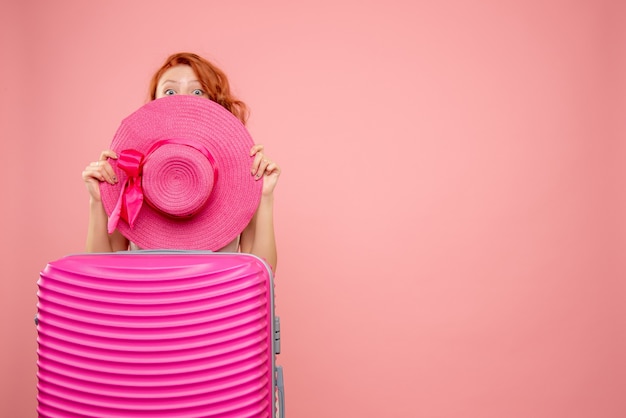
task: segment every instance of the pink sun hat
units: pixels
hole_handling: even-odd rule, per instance
[[[128,239],[142,249],[180,249],[217,251],[236,239],[252,219],[260,201],[262,182],[254,179],[250,172],[253,159],[249,154],[254,142],[244,125],[232,114],[220,105],[208,99],[185,95],[175,95],[154,100],[146,104],[124,119],[113,138],[110,148],[118,154],[118,159],[109,159],[118,179],[116,185],[100,182],[102,201],[109,220],[109,233],[117,229]]]

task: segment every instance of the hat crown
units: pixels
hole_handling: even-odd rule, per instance
[[[176,143],[165,143],[157,148],[147,157],[143,167],[142,185],[145,202],[166,216],[177,218],[185,218],[193,216],[204,207],[210,197],[216,177],[216,168],[213,161],[196,148]]]

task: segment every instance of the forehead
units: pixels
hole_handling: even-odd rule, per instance
[[[160,78],[158,83],[160,84],[168,82],[184,82],[197,81],[197,77],[193,70],[190,66],[184,65],[178,65],[168,69],[164,72]]]

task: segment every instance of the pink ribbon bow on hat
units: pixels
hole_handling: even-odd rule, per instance
[[[141,208],[143,201],[143,193],[141,185],[141,172],[144,160],[144,155],[140,152],[133,149],[121,151],[118,157],[118,167],[122,169],[127,175],[127,179],[121,190],[120,196],[108,220],[108,233],[115,231],[118,222],[120,218],[126,221],[132,228]]]

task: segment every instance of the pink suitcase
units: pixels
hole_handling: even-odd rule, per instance
[[[68,256],[48,264],[40,274],[38,298],[38,412],[40,417],[177,417],[277,417],[276,396],[280,407],[280,417],[284,417],[284,392],[281,366],[276,366],[276,356],[280,351],[279,319],[274,315],[273,275],[265,262],[253,255],[236,253],[134,251],[104,254],[82,254]]]

